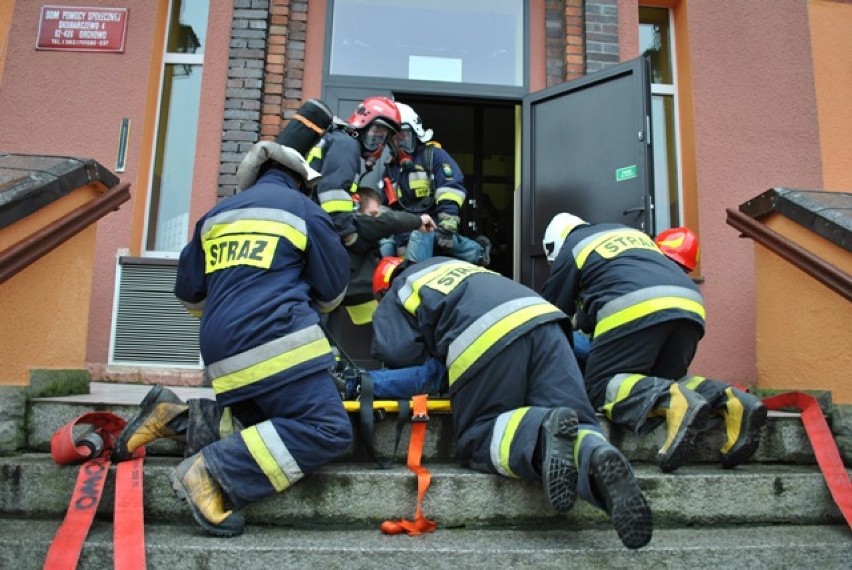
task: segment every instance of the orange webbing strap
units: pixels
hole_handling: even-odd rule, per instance
[[[421,465],[422,451],[429,419],[428,412],[428,398],[426,394],[413,396],[412,422],[407,467],[417,476],[418,484],[418,497],[414,520],[390,520],[382,523],[380,529],[383,533],[392,535],[404,533],[410,535],[418,535],[434,531],[437,523],[424,517],[422,510],[422,502],[431,480],[430,472]]]
[[[110,453],[115,440],[126,425],[125,419],[108,412],[91,412],[83,415],[56,431],[51,440],[51,454],[56,464],[69,465],[82,463],[66,515],[51,544],[44,563],[44,569],[73,569],[77,566],[84,542],[91,526],[99,504],[110,465]],[[142,464],[145,448],[139,448],[130,461],[119,464],[116,477],[114,528],[114,544],[121,544],[121,549],[114,553],[114,567],[120,569],[142,569],[146,567],[144,543],[144,526],[142,492]],[[75,440],[73,428],[78,425],[92,425],[87,445],[81,444],[81,439]]]
[[[852,528],[852,484],[844,466],[835,442],[821,409],[816,399],[809,395],[801,392],[789,392],[766,398],[762,400],[769,410],[779,410],[792,407],[800,410],[803,423],[818,464],[831,494],[848,525]]]

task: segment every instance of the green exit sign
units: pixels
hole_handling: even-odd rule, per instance
[[[626,167],[620,168],[616,170],[616,181],[623,181],[631,179],[636,178],[637,174],[637,165],[632,165]]]

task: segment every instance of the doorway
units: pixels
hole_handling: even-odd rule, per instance
[[[492,244],[490,268],[512,279],[515,170],[515,107],[511,102],[398,95],[396,99],[413,107],[423,120],[424,127],[434,129],[433,139],[457,161],[464,175],[464,184],[467,191],[467,199],[462,209],[462,233],[472,238],[481,235],[488,237]]]

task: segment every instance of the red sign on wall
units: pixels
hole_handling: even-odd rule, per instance
[[[40,17],[36,49],[43,50],[116,52],[123,52],[127,25],[128,8],[95,8],[64,6],[49,6],[42,6]]]

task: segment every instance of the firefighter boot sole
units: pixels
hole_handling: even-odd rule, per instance
[[[548,502],[558,513],[565,513],[571,510],[575,502],[578,474],[573,455],[573,449],[578,430],[578,419],[575,411],[571,408],[563,407],[551,410],[546,417],[542,425],[543,434],[542,461],[542,473],[543,485]]]
[[[616,531],[624,546],[635,550],[644,546],[652,539],[653,523],[650,506],[639,485],[626,458],[615,447],[607,446],[597,450],[592,454],[590,471],[598,493],[602,498]]]
[[[743,418],[740,428],[745,435],[738,443],[734,445],[729,453],[722,455],[721,462],[722,467],[726,469],[731,469],[744,462],[752,456],[759,446],[760,432],[767,419],[767,409],[761,401],[748,410],[744,412]]]
[[[698,435],[703,431],[710,418],[710,407],[706,401],[699,401],[690,406],[685,414],[674,438],[665,453],[658,453],[657,458],[658,465],[663,472],[671,472],[677,469],[692,455]]]
[[[163,403],[183,404],[179,397],[171,391],[159,385],[155,385],[146,395],[140,403],[140,412],[132,419],[128,423],[117,439],[113,447],[111,454],[111,461],[118,462],[129,460],[132,456],[133,452],[128,449],[128,445],[129,441],[149,417],[153,412],[158,404]]]
[[[214,536],[227,538],[237,536],[243,533],[245,525],[245,519],[242,513],[234,512],[218,524],[214,524],[205,518],[195,503],[191,499],[192,494],[183,482],[183,478],[190,469],[192,456],[179,464],[169,475],[169,480],[177,498],[187,503],[195,520],[205,531]]]

